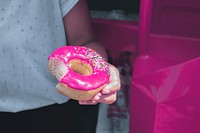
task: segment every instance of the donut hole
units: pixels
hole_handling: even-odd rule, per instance
[[[88,76],[92,74],[92,67],[86,62],[82,60],[76,59],[74,59],[69,62],[69,67],[75,72],[79,74],[84,76]]]

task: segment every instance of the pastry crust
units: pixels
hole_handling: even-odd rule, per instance
[[[71,88],[66,85],[62,83],[58,83],[58,85],[56,87],[57,90],[59,87],[59,92],[64,95],[70,97],[71,99],[78,100],[89,100],[96,94],[102,90],[104,86],[101,86],[101,87],[94,90],[87,90],[89,91],[82,90],[78,90]]]

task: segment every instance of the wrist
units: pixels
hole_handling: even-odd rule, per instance
[[[106,50],[104,46],[99,42],[95,40],[91,40],[93,41],[89,41],[81,45],[89,48],[90,48],[94,50],[106,60],[104,61],[108,61],[108,55]]]

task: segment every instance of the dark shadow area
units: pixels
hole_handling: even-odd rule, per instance
[[[89,6],[90,9],[93,10],[109,11],[112,10],[122,10],[126,12],[127,13],[135,13],[133,14],[139,13],[139,0],[88,0]]]

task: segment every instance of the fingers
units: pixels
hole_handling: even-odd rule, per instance
[[[120,86],[119,87],[119,82],[117,81],[113,81],[107,85],[106,86],[103,90],[102,88],[102,93],[105,94],[107,94],[115,92],[119,90]]]
[[[104,94],[107,94],[115,92],[119,90],[120,88],[120,80],[119,73],[117,69],[117,68],[112,65],[111,64],[109,68],[110,70],[110,81],[101,92]]]
[[[79,104],[86,105],[94,105],[98,103],[102,94],[100,92],[96,94],[91,100],[85,101],[79,101]]]
[[[99,100],[101,103],[110,104],[114,103],[116,101],[117,97],[116,92],[114,92],[108,95],[102,95],[100,100]]]
[[[99,102],[97,101],[87,100],[89,101],[79,101],[79,104],[84,105],[95,105]]]
[[[116,92],[106,95],[98,94],[94,96],[91,100],[85,101],[79,101],[79,104],[84,105],[94,105],[101,102],[101,103],[110,104],[114,103],[116,101],[117,97]]]
[[[85,101],[79,101],[79,104],[86,105],[93,105],[99,103],[99,102],[107,104],[111,104],[115,102],[117,98],[117,93],[116,93],[120,88],[120,80],[119,73],[117,69],[117,68],[110,64],[109,63],[110,75],[110,80],[108,84],[102,89],[102,91],[95,95],[91,100]]]

